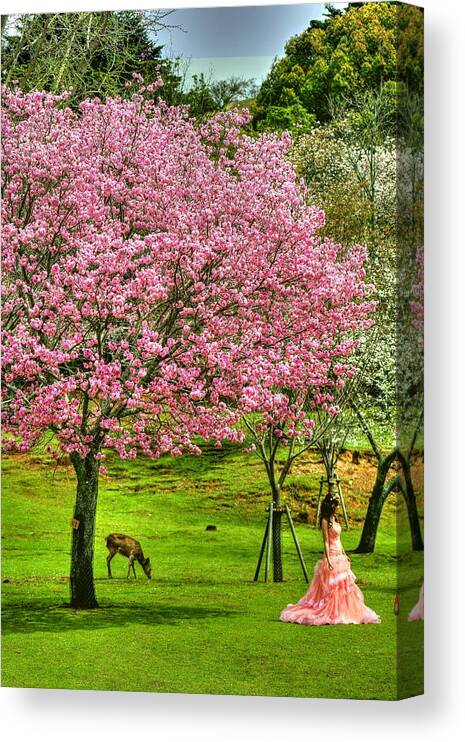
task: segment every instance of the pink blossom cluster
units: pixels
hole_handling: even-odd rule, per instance
[[[265,135],[255,139],[240,133],[249,113],[239,110],[216,116],[198,129],[184,110],[136,95],[131,99],[85,100],[77,113],[66,107],[62,97],[5,90],[2,123],[3,159],[3,379],[4,425],[9,445],[27,451],[47,429],[53,431],[63,451],[85,456],[90,449],[113,448],[123,457],[196,451],[195,438],[241,441],[243,434],[238,422],[243,414],[255,415],[261,425],[287,431],[285,437],[311,433],[313,424],[304,410],[306,401],[332,409],[332,391],[354,373],[349,362],[359,331],[368,326],[373,305],[368,299],[364,270],[365,250],[359,245],[347,251],[318,235],[324,213],[306,205],[306,192],[286,157],[290,138]]]

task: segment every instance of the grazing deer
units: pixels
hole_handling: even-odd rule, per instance
[[[129,579],[131,568],[136,579],[134,562],[138,561],[142,567],[148,579],[151,579],[151,566],[149,558],[145,558],[139,542],[132,538],[123,534],[114,533],[106,536],[106,545],[110,553],[106,556],[108,571],[108,577],[112,578],[110,563],[117,552],[128,558],[129,564],[127,579]]]

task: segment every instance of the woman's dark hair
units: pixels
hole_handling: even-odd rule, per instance
[[[322,524],[322,520],[325,519],[328,521],[328,527],[332,527],[332,519],[334,515],[336,507],[339,503],[338,497],[331,493],[326,495],[321,505],[319,525],[321,529]]]

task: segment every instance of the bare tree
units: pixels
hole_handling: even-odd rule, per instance
[[[140,73],[150,81],[159,73],[174,85],[175,79],[170,62],[161,59],[161,46],[155,42],[160,29],[169,27],[169,11],[151,11],[116,11],[44,14],[27,14],[2,18],[2,38],[3,82],[8,86],[15,80],[22,89],[42,89],[57,93],[65,89],[72,92],[71,101],[77,102],[86,97],[113,95],[125,95],[125,84],[131,80],[133,73]],[[169,95],[170,85],[166,88]]]

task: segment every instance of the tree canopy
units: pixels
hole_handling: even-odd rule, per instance
[[[312,424],[303,406],[309,395],[316,405],[331,405],[331,389],[338,389],[351,374],[350,356],[356,344],[356,329],[365,327],[372,305],[366,299],[363,247],[347,251],[318,235],[324,214],[307,205],[305,188],[286,158],[290,137],[264,134],[257,138],[243,135],[240,128],[251,118],[247,110],[220,113],[199,126],[182,109],[153,98],[162,81],[156,81],[128,99],[84,100],[76,112],[64,105],[65,97],[36,92],[5,91],[2,125],[3,161],[3,387],[5,444],[26,452],[49,430],[57,446],[71,457],[78,478],[76,508],[84,533],[73,541],[72,605],[91,607],[96,604],[92,576],[92,550],[99,468],[105,449],[114,448],[121,457],[197,451],[196,438],[241,440],[242,432],[236,425],[242,413],[251,415],[257,443],[271,425],[274,441],[288,441],[311,432]]]
[[[226,79],[214,80],[208,80],[202,72],[198,75],[193,75],[192,85],[182,93],[181,100],[189,105],[191,115],[197,117],[205,117],[219,111],[226,110],[251,97],[256,93],[256,87],[253,79],[247,79],[235,76]]]
[[[423,22],[421,9],[390,2],[351,4],[345,13],[328,8],[325,21],[312,21],[307,30],[287,41],[284,56],[274,62],[270,72],[260,88],[256,102],[255,125],[266,128],[277,118],[277,108],[288,110],[290,106],[300,105],[321,123],[330,120],[330,100],[349,98],[366,91],[375,90],[387,82],[400,82],[419,91],[422,87],[423,65]]]
[[[156,43],[156,31],[167,24],[167,14],[160,11],[105,11],[95,12],[44,14],[25,14],[18,17],[14,33],[6,23],[2,39],[2,81],[9,86],[15,80],[23,91],[42,90],[56,94],[66,90],[71,92],[67,102],[76,105],[86,97],[129,96],[126,85],[131,82],[134,73],[142,75],[148,84],[162,76],[164,83],[164,97],[171,101],[180,85],[172,61],[162,58],[162,47]]]

